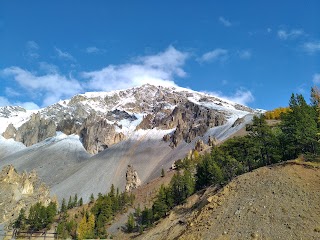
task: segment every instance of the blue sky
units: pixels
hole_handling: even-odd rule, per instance
[[[30,109],[47,106],[61,99],[69,98],[73,95],[90,91],[104,91],[135,86],[145,83],[152,83],[166,85],[177,85],[199,91],[205,91],[240,102],[255,108],[270,109],[287,105],[291,93],[302,93],[308,100],[311,87],[320,84],[320,2],[316,0],[304,1],[197,1],[131,1],[64,1],[60,0],[52,1],[25,1],[5,0],[0,2],[0,105],[21,105]]]

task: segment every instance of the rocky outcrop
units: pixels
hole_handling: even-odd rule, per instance
[[[14,124],[10,123],[3,134],[2,135],[3,137],[7,139],[14,138],[15,138],[16,134],[17,134],[17,130],[16,129],[13,125]]]
[[[199,151],[197,152],[201,152],[206,149],[204,148],[206,147],[203,141],[199,139],[196,143],[195,146],[194,150]]]
[[[125,135],[120,132],[116,132],[117,125],[109,123],[107,119],[96,115],[92,115],[88,117],[81,128],[80,135],[84,148],[90,153],[95,154],[102,151],[112,145],[121,141],[125,139]]]
[[[202,136],[206,133],[208,129],[213,127],[222,125],[226,123],[226,118],[225,114],[216,110],[207,108],[190,102],[185,103],[177,106],[168,117],[162,119],[157,123],[156,121],[155,125],[161,128],[168,129],[176,127],[176,129],[171,137],[171,146],[175,147],[183,140],[187,142],[191,142],[194,138],[198,136]],[[167,135],[164,139],[168,139]]]
[[[141,185],[141,181],[138,176],[137,171],[130,165],[128,165],[126,175],[126,184],[125,189],[128,193],[129,192],[134,189]]]
[[[211,147],[216,146],[218,144],[218,140],[214,137],[213,136],[209,136],[208,141],[208,145]]]
[[[37,202],[40,202],[46,205],[51,202],[49,190],[44,184],[40,183],[36,173],[34,172],[27,173],[25,172],[21,174],[17,173],[17,172],[12,165],[4,167],[0,173],[0,223],[12,220],[16,218],[23,207],[27,211],[31,206]]]
[[[144,116],[142,121],[141,122],[136,128],[136,130],[143,129],[152,129],[154,126],[153,122],[154,116],[150,114],[149,114],[145,116]]]
[[[76,134],[80,136],[86,150],[90,153],[95,154],[120,141],[124,140],[136,130],[141,129],[145,130],[157,128],[164,130],[174,129],[176,130],[163,138],[170,146],[175,147],[182,141],[189,143],[195,138],[204,136],[208,129],[226,123],[226,117],[232,115],[231,109],[245,110],[252,113],[253,110],[242,105],[231,103],[207,94],[196,92],[191,90],[157,86],[147,84],[139,87],[107,93],[89,93],[76,95],[69,100],[64,100],[40,110],[38,114],[32,114],[20,107],[0,107],[0,117],[9,118],[17,116],[21,119],[15,122],[16,125],[9,125],[3,134],[4,138],[12,138],[29,146],[56,135],[56,131],[61,131],[67,135]],[[136,121],[140,115],[144,115],[142,121],[137,125]],[[216,110],[217,107],[225,110]],[[25,123],[27,117],[31,118]],[[19,128],[17,126],[24,122]]]
[[[33,114],[29,120],[25,123],[20,126],[19,128],[15,130],[14,126],[12,124],[8,126],[6,130],[3,135],[6,138],[12,138],[16,141],[22,142],[25,146],[30,146],[46,139],[50,137],[52,137],[56,135],[56,126],[54,122],[52,120],[48,119],[41,118],[39,113],[35,114]]]

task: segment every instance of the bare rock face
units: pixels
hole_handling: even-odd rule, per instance
[[[218,141],[215,137],[209,136],[208,141],[208,145],[212,147],[217,145],[218,143]]]
[[[203,141],[202,140],[198,140],[195,145],[195,148],[194,149],[199,152],[203,151],[205,149],[205,145]]]
[[[12,138],[16,138],[15,137],[17,133],[17,131],[16,128],[12,125],[14,124],[10,123],[3,134],[2,134],[4,138],[8,139]]]
[[[150,114],[149,114],[145,116],[144,116],[142,121],[141,122],[136,128],[136,130],[143,129],[152,129],[154,124],[153,123],[154,116]]]
[[[191,142],[194,138],[198,136],[202,136],[206,133],[208,129],[213,127],[222,125],[226,123],[226,118],[224,114],[216,110],[197,105],[191,102],[187,102],[177,106],[167,118],[163,118],[157,125],[161,128],[169,129],[175,127],[176,129],[171,137],[171,146],[175,147],[183,140],[187,142]]]
[[[7,221],[13,220],[17,217],[19,213],[21,208],[28,210],[31,206],[37,202],[42,202],[45,206],[51,202],[50,195],[48,188],[43,184],[39,180],[35,172],[27,173],[25,172],[21,174],[17,173],[17,172],[12,165],[4,167],[0,174],[0,215],[0,223]]]
[[[17,141],[21,142],[27,146],[30,146],[46,139],[50,137],[52,137],[56,135],[56,127],[55,123],[51,120],[48,120],[40,117],[40,116],[39,112],[38,114],[33,114],[30,119],[30,120],[25,123],[22,125],[16,130],[12,124],[9,125],[3,135],[6,138],[14,138],[15,141]]]
[[[138,176],[137,171],[130,165],[128,165],[126,175],[126,184],[125,189],[128,193],[129,192],[134,189],[141,185],[141,181]]]
[[[109,124],[106,119],[96,115],[92,115],[88,117],[81,128],[80,135],[84,148],[90,153],[95,154],[102,151],[112,145],[121,141],[125,139],[125,136],[122,132],[118,133],[115,129],[117,125],[113,124]]]

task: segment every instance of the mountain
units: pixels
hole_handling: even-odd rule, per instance
[[[0,143],[0,167],[11,164],[19,171],[26,171],[36,170],[40,178],[49,186],[52,193],[57,195],[60,200],[76,193],[87,202],[91,193],[107,192],[112,183],[123,191],[126,183],[125,177],[127,165],[131,165],[137,172],[143,184],[160,175],[162,168],[169,169],[174,161],[185,157],[190,150],[194,149],[197,142],[205,146],[209,140],[222,141],[232,135],[245,126],[258,111],[208,94],[177,87],[169,87],[155,86],[147,84],[139,87],[109,92],[93,92],[77,95],[68,100],[64,100],[42,109],[35,111],[29,111],[19,107],[0,107]]]

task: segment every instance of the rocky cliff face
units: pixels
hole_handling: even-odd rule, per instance
[[[56,134],[58,130],[68,135],[75,134],[80,136],[86,150],[90,153],[95,154],[116,143],[125,139],[135,131],[141,129],[146,130],[155,128],[162,129],[172,129],[171,133],[163,138],[170,146],[175,147],[182,141],[189,143],[198,136],[202,136],[211,128],[225,124],[231,115],[237,114],[241,117],[254,110],[241,105],[230,103],[210,95],[180,88],[171,88],[149,85],[107,93],[89,93],[77,95],[69,100],[61,101],[27,117],[28,111],[18,108],[0,108],[0,118],[8,119],[15,115],[20,116],[23,124],[9,123],[2,135],[6,138],[12,138],[23,143],[28,147]]]
[[[191,142],[194,138],[198,136],[202,136],[206,133],[208,129],[213,127],[222,125],[226,123],[226,116],[222,112],[197,105],[191,102],[184,103],[185,104],[174,109],[174,111],[170,114],[168,118],[164,119],[165,125],[169,124],[171,127],[173,123],[177,123],[176,129],[171,137],[171,146],[176,147],[183,139],[187,142]]]
[[[37,114],[33,114],[30,119],[30,120],[23,124],[17,129],[11,124],[9,125],[3,135],[6,138],[12,138],[16,141],[22,142],[25,146],[30,146],[37,143],[42,141],[50,137],[52,137],[56,135],[56,126],[55,124],[52,120],[48,119],[41,118],[40,114],[38,112]]]
[[[128,165],[126,175],[126,184],[125,189],[128,193],[129,192],[134,189],[141,185],[141,181],[138,176],[137,171],[130,165]]]
[[[46,205],[51,202],[49,191],[47,187],[43,184],[39,182],[37,175],[35,172],[26,173],[18,174],[12,165],[4,167],[0,173],[0,223],[11,221],[17,217],[21,209],[23,208],[27,210],[29,209],[31,205],[35,204],[36,202],[40,202]]]
[[[116,132],[117,124],[110,124],[106,119],[95,115],[93,115],[86,119],[80,131],[80,137],[86,150],[90,153],[95,154],[105,149],[109,146],[119,142],[125,139],[125,135],[120,132]]]

